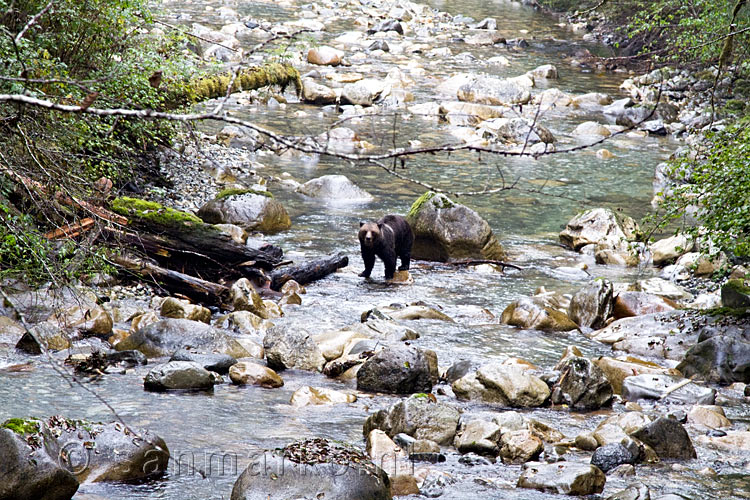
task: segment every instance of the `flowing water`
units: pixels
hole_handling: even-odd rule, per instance
[[[420,301],[441,306],[457,323],[422,321],[410,325],[422,335],[413,345],[436,350],[442,367],[464,358],[484,362],[516,355],[544,367],[552,367],[566,345],[578,345],[587,356],[609,353],[609,349],[578,334],[545,334],[501,326],[496,318],[513,299],[532,294],[540,286],[569,293],[591,278],[604,276],[621,282],[651,276],[652,270],[599,266],[588,260],[590,277],[568,271],[583,258],[558,246],[557,234],[571,217],[584,207],[606,206],[639,219],[649,207],[654,166],[677,147],[670,139],[621,136],[604,145],[616,156],[608,160],[598,159],[592,150],[533,159],[494,158],[473,154],[435,155],[408,160],[408,175],[445,189],[482,189],[486,182],[499,183],[498,170],[511,182],[520,177],[522,190],[458,199],[486,218],[513,261],[525,269],[502,274],[414,263],[412,285],[383,285],[381,263],[376,264],[372,282],[356,276],[363,266],[356,237],[359,220],[375,219],[387,213],[405,213],[424,188],[394,178],[377,167],[291,154],[279,159],[267,154],[256,159],[267,166],[261,175],[288,173],[301,182],[326,174],[344,174],[376,197],[368,204],[322,204],[272,185],[271,189],[289,211],[294,227],[268,239],[286,250],[288,258],[301,259],[341,251],[350,256],[350,267],[308,288],[301,307],[290,308],[282,320],[317,333],[359,321],[361,313],[376,305]],[[315,435],[363,445],[362,424],[369,413],[397,399],[363,395],[352,405],[295,409],[287,403],[294,390],[306,384],[352,390],[353,386],[307,372],[284,372],[285,387],[272,390],[221,384],[210,394],[154,394],[141,389],[147,366],[127,375],[109,375],[92,384],[132,427],[147,427],[162,436],[176,459],[165,478],[139,485],[83,486],[76,498],[144,498],[189,499],[228,498],[233,484],[252,451]],[[455,53],[469,51],[476,59],[422,60],[427,70],[412,90],[418,103],[435,100],[437,84],[456,71],[515,76],[542,64],[553,63],[561,70],[555,86],[568,93],[603,92],[617,97],[622,75],[599,74],[567,65],[564,59],[585,45],[576,34],[557,26],[557,21],[513,1],[434,1],[431,5],[454,14],[497,18],[500,30],[509,37],[526,36],[532,45],[523,51],[508,51],[429,39],[430,47],[449,46]],[[109,421],[112,415],[90,395],[62,380],[41,360],[32,371],[2,375],[0,417],[61,414],[71,417]],[[639,467],[637,479],[649,485],[654,493],[679,491],[693,498],[750,496],[750,487],[742,474],[744,464],[723,464],[720,456],[701,452],[700,464],[678,472],[666,465]],[[459,480],[440,498],[553,498],[540,492],[512,490],[521,468],[499,464],[471,468],[457,464],[457,456],[451,454],[444,468]],[[345,123],[370,143],[403,146],[412,138],[431,143],[450,140],[446,125],[416,117],[395,120],[391,117],[365,118]],[[269,110],[263,105],[240,105],[233,99],[232,113],[280,130],[318,133],[341,118],[333,109],[302,105],[290,98],[287,109]],[[294,19],[298,11],[271,2],[166,2],[167,21],[220,26],[217,9],[224,4],[244,15],[277,20]],[[552,424],[570,437],[599,423],[609,413],[573,414],[546,409],[529,413]],[[558,149],[580,144],[565,135],[588,116],[583,113],[555,111],[541,121],[559,138]],[[382,77],[393,67],[385,56],[383,61],[368,61],[371,76]],[[504,55],[512,61],[509,67],[488,66],[484,61],[492,55]],[[608,478],[605,495],[624,488],[631,480]],[[689,471],[712,465],[722,474],[714,480]],[[748,415],[745,407],[727,408],[730,419]],[[294,118],[292,112],[303,110],[308,116]],[[474,412],[490,410],[466,405]],[[529,189],[543,190],[546,194],[530,193]]]

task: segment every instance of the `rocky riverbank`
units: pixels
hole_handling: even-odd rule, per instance
[[[696,290],[696,282],[729,264],[701,257],[702,244],[679,237],[643,244],[634,220],[606,207],[558,216],[559,235],[544,234],[546,247],[515,243],[468,200],[419,190],[402,209],[422,240],[413,257],[421,262],[389,284],[357,278],[359,260],[322,282],[303,287],[291,281],[275,293],[245,278],[230,284],[229,308],[208,307],[162,291],[156,283],[112,285],[113,276],[99,276],[74,291],[8,289],[11,301],[0,308],[0,371],[18,398],[26,385],[50,383],[50,362],[69,365],[124,416],[139,421],[132,453],[147,458],[146,444],[172,449],[172,470],[161,456],[153,470],[136,460],[135,470],[163,477],[146,484],[184,499],[203,479],[181,475],[180,448],[210,444],[239,450],[243,457],[212,495],[236,499],[268,497],[390,498],[396,496],[459,498],[554,498],[559,494],[641,499],[733,495],[730,478],[746,474],[748,461],[747,393],[747,270],[737,266],[728,270],[733,280],[719,289]],[[303,8],[298,19],[277,23],[244,16],[226,7],[216,10],[223,27],[193,29],[204,38],[203,54],[229,60],[252,39],[305,27],[320,35],[323,41],[290,54],[306,78],[301,103],[292,95],[255,92],[233,97],[231,112],[265,113],[308,126],[333,115],[335,126],[314,129],[317,143],[334,151],[367,152],[384,148],[364,118],[395,111],[450,140],[540,154],[604,138],[638,125],[622,136],[626,148],[704,128],[705,103],[700,76],[665,70],[624,81],[621,95],[556,89],[561,66],[537,64],[509,77],[477,72],[442,75],[438,66],[487,56],[475,69],[511,65],[531,44],[552,43],[503,33],[501,19],[476,20],[411,4],[320,3]],[[322,161],[288,151],[280,157],[255,150],[263,139],[233,126],[206,131],[161,157],[162,172],[170,187],[135,186],[137,193],[215,225],[237,242],[258,248],[264,241],[287,242],[286,257],[307,256],[318,248],[311,240],[327,238],[356,255],[353,208],[375,202],[374,214],[389,192],[374,191],[354,169],[285,173],[298,163]],[[0,498],[32,497],[38,485],[28,480],[34,465],[57,479],[54,498],[70,498],[77,488],[97,494],[95,482],[144,479],[137,475],[99,475],[98,461],[54,466],[69,433],[81,441],[78,451],[121,470],[97,436],[131,432],[112,424],[8,419],[1,434],[20,461],[32,455],[37,461],[19,469],[4,461],[0,475],[16,474]],[[479,301],[473,289],[509,287],[521,281],[510,300]],[[642,121],[661,84],[669,88],[653,119]],[[598,149],[591,161],[600,166],[622,143]],[[532,279],[556,285],[526,296]],[[538,357],[531,347],[538,338],[551,339]],[[505,258],[524,269],[500,272]],[[540,278],[532,275],[540,261],[550,270]],[[339,33],[335,23],[349,23],[353,31]],[[307,216],[317,224],[298,229]],[[164,438],[148,435],[153,426]]]

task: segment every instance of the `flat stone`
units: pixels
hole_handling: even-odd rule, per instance
[[[605,474],[595,466],[591,465],[567,462],[559,462],[551,464],[531,463],[525,465],[516,487],[533,489],[548,493],[572,495],[590,495],[602,492],[606,479]]]

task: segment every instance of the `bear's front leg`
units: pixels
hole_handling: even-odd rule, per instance
[[[400,257],[401,262],[401,266],[397,269],[400,271],[409,270],[410,268],[410,252],[404,252]]]
[[[396,260],[395,255],[392,260],[384,260],[385,272],[385,279],[388,280],[393,279],[395,273],[396,267]]]
[[[362,250],[362,255],[364,262],[365,266],[365,270],[358,275],[361,277],[366,277],[364,278],[370,277],[372,271],[374,266],[375,260],[375,254],[364,250]]]

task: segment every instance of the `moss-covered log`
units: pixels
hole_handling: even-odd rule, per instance
[[[249,68],[241,70],[235,80],[230,93],[253,90],[273,85],[279,86],[283,90],[292,85],[299,96],[302,91],[302,82],[299,72],[289,64],[271,63],[261,67]],[[227,90],[234,76],[232,72],[198,78],[188,83],[184,89],[179,91],[172,91],[172,95],[168,100],[173,106],[195,102],[200,102],[205,100],[223,97],[227,94]]]

